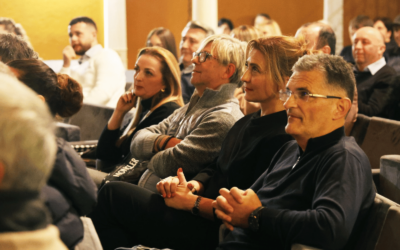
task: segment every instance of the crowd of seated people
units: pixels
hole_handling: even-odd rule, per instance
[[[133,85],[125,92],[124,65],[116,52],[102,47],[97,41],[97,25],[90,17],[76,17],[68,25],[69,45],[63,49],[63,67],[58,74],[39,59],[21,26],[6,18],[0,18],[0,87],[1,102],[0,126],[12,136],[0,141],[0,146],[5,153],[10,140],[23,144],[19,157],[11,159],[1,152],[0,157],[0,249],[24,249],[32,240],[42,249],[77,249],[88,234],[81,217],[86,216],[91,219],[104,250],[144,245],[161,249],[290,249],[295,242],[323,249],[353,249],[376,196],[368,157],[350,134],[358,114],[400,120],[400,15],[392,21],[384,17],[371,18],[361,14],[350,21],[349,29],[352,46],[344,48],[336,57],[336,35],[331,26],[323,21],[300,24],[295,36],[284,36],[276,22],[268,14],[260,13],[255,18],[254,25],[234,25],[228,18],[220,18],[217,32],[198,21],[190,21],[183,27],[178,55],[174,36],[168,28],[159,27],[149,31],[144,48],[140,49],[136,59]],[[64,139],[54,137],[53,129],[56,118],[69,117],[77,113],[84,103],[112,107],[114,111],[99,139],[95,152],[97,170],[104,178],[98,190],[83,160]],[[21,92],[22,102],[16,101],[11,94],[14,89]],[[127,112],[135,112],[126,126],[121,127]],[[226,236],[220,238],[221,224],[227,228]],[[77,66],[71,61],[80,56]],[[7,150],[17,155],[14,146]]]

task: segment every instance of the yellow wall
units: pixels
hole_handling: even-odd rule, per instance
[[[262,13],[266,13],[279,24],[283,35],[289,35],[293,36],[301,25],[308,22],[317,21],[323,18],[323,0],[309,0],[305,1],[295,0],[286,0],[282,1],[272,0],[248,0],[244,1],[240,0],[218,0],[218,19],[223,17],[231,19],[235,27],[242,25],[254,25],[254,19],[257,14]]]
[[[182,30],[185,25],[191,18],[191,0],[126,0],[127,22],[128,69],[132,69],[135,63],[138,50],[145,45],[147,35],[151,29],[162,26],[171,30],[175,37],[178,47]],[[218,0],[218,18],[225,17],[231,19],[236,27],[243,24],[253,25],[254,19],[258,13],[263,12],[270,14],[271,17],[278,22],[284,35],[294,35],[297,29],[304,23],[319,20],[323,18],[323,0],[310,0],[306,1],[292,0],[279,1],[275,0]]]
[[[177,46],[177,50],[179,55],[179,44],[181,37],[181,32],[185,25],[191,18],[191,0],[126,0],[127,24],[127,36],[128,58],[128,68],[133,70],[136,60],[137,54],[140,48],[145,47],[147,35],[153,29],[157,27],[164,27],[169,29],[174,35]]]
[[[67,29],[71,19],[78,16],[89,16],[96,22],[98,29],[98,40],[103,46],[104,36],[103,5],[103,0],[15,0],[0,0],[0,16],[12,18],[18,23],[22,24],[27,33],[34,48],[39,54],[42,59],[49,60],[62,59],[62,51],[65,46],[69,44]]]

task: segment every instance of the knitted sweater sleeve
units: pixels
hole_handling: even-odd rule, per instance
[[[165,150],[153,155],[148,163],[147,167],[157,175],[162,178],[176,174],[178,168],[182,168],[185,175],[192,176],[199,172],[207,164],[211,162],[218,155],[223,141],[227,133],[236,121],[236,120],[231,114],[224,112],[211,112],[204,117],[196,128],[195,128],[178,144],[174,147]],[[155,127],[153,126],[145,132],[141,133],[141,136],[146,134],[149,140],[147,145],[142,145],[143,147],[142,151],[147,151],[147,154],[143,154],[140,156],[151,156],[150,150],[152,149],[155,139],[158,135],[149,131]],[[164,132],[165,128],[162,126],[157,128],[157,132]]]

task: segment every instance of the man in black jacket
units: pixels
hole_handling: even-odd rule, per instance
[[[221,194],[213,204],[217,215],[232,231],[220,245],[220,249],[290,249],[292,244],[299,243],[325,249],[340,249],[350,247],[375,197],[369,161],[367,157],[352,138],[345,136],[343,126],[352,101],[355,84],[351,67],[339,56],[314,55],[303,57],[294,65],[293,74],[288,83],[285,91],[280,90],[280,96],[288,115],[288,123],[285,131],[297,140],[286,143],[275,155],[268,169],[253,185],[250,189],[244,191],[236,188],[219,190]]]
[[[395,70],[386,64],[385,58],[383,56],[386,47],[380,33],[377,29],[370,27],[363,27],[356,32],[353,38],[353,55],[356,63],[355,70],[355,74],[358,92],[358,101],[359,113],[371,116],[378,116],[388,118],[385,112],[390,100],[389,101],[391,87],[390,83],[392,79],[396,74]]]

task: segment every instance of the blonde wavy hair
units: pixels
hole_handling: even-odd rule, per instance
[[[261,33],[253,26],[246,25],[242,25],[238,27],[237,27],[232,30],[231,35],[232,37],[236,38],[241,41],[248,42],[250,41],[261,37]]]
[[[277,95],[279,89],[285,88],[286,82],[285,78],[292,76],[292,67],[298,60],[300,58],[305,55],[313,54],[317,51],[314,51],[307,49],[307,44],[304,38],[297,38],[286,36],[274,36],[272,37],[265,37],[250,41],[248,44],[246,52],[246,59],[252,50],[258,50],[263,54],[266,64],[268,74],[267,74],[270,79],[276,86],[275,90]]]

